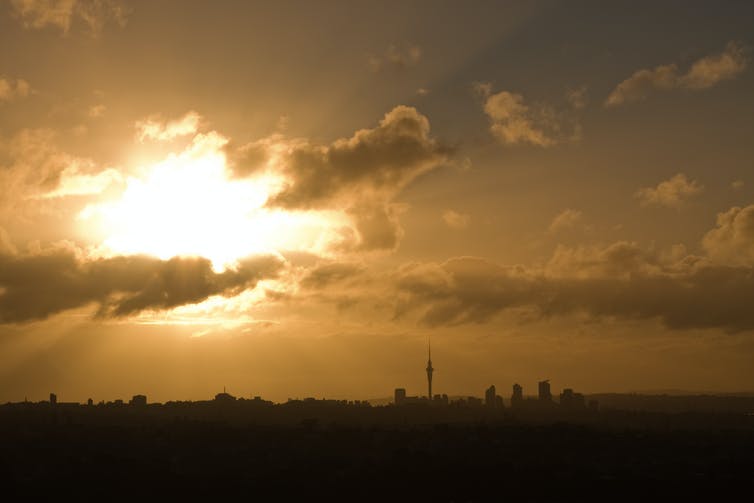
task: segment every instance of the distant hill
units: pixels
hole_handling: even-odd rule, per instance
[[[601,409],[609,409],[676,413],[685,412],[717,412],[754,413],[754,393],[700,394],[650,394],[628,393],[600,393],[587,395],[588,400],[598,400]]]

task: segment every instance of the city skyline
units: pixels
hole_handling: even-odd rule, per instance
[[[0,3],[0,122],[0,404],[56,393],[64,401],[143,394],[156,401],[203,399],[225,386],[280,402],[291,396],[324,396],[350,400],[386,397],[398,387],[410,396],[479,394],[495,383],[498,395],[516,382],[532,393],[545,378],[583,394],[661,390],[717,393],[754,391],[754,114],[754,3],[666,0],[654,3],[544,0],[473,2],[443,0],[406,2],[173,0],[8,0]]]

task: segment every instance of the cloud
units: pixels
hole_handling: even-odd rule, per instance
[[[445,223],[451,228],[456,229],[463,229],[467,228],[470,222],[470,216],[466,214],[459,213],[453,210],[447,210],[442,214],[442,218]]]
[[[12,323],[39,320],[67,310],[94,304],[99,304],[98,315],[105,317],[119,317],[133,315],[146,310],[159,311],[200,302],[214,295],[231,296],[252,288],[262,279],[274,278],[284,265],[279,258],[268,256],[252,257],[239,262],[236,268],[219,273],[214,272],[208,259],[196,257],[177,257],[166,261],[146,256],[124,256],[89,260],[82,257],[80,252],[69,247],[59,247],[31,255],[0,254],[0,323]]]
[[[16,79],[15,82],[11,79],[0,78],[0,103],[14,101],[21,98],[27,97],[31,93],[31,88],[28,82],[22,79]]]
[[[36,195],[56,189],[60,182],[61,175],[65,169],[76,163],[85,164],[85,160],[78,159],[58,149],[55,143],[57,135],[52,129],[23,129],[10,138],[0,142],[0,164],[4,164],[0,170],[0,192],[7,203],[29,194]]]
[[[79,21],[86,25],[92,36],[98,36],[106,23],[113,22],[121,27],[125,26],[129,12],[122,2],[115,0],[11,0],[11,4],[14,14],[27,29],[40,29],[49,26],[59,28],[64,35],[68,33],[74,21]]]
[[[88,108],[87,115],[91,118],[99,118],[103,116],[106,110],[106,106],[102,104],[98,104],[92,106]]]
[[[661,206],[680,209],[687,199],[703,192],[704,188],[699,182],[689,179],[684,173],[680,173],[667,180],[661,182],[655,187],[647,187],[639,189],[634,195],[640,202],[641,206]]]
[[[13,254],[17,253],[16,247],[14,245],[8,233],[4,228],[0,227],[0,255],[7,254]]]
[[[230,146],[226,151],[233,173],[237,176],[252,176],[269,169],[285,179],[279,191],[270,197],[266,205],[291,210],[328,209],[343,211],[353,219],[358,236],[345,236],[341,247],[354,250],[393,249],[399,242],[402,232],[397,218],[403,208],[391,200],[406,186],[421,175],[435,168],[450,158],[452,150],[431,137],[429,120],[412,107],[398,106],[386,114],[375,128],[358,130],[352,137],[339,139],[327,145],[314,144],[306,140],[286,140],[278,135],[238,147]]]
[[[422,54],[422,49],[418,46],[412,45],[401,47],[390,45],[383,55],[377,56],[370,56],[368,62],[370,70],[375,73],[388,70],[397,71],[402,71],[417,64],[421,58]]]
[[[364,265],[358,263],[340,262],[331,262],[327,263],[320,263],[309,269],[299,283],[302,287],[313,290],[328,288],[334,285],[353,280],[363,274],[365,270]]]
[[[35,196],[36,198],[45,199],[72,196],[78,196],[100,194],[113,184],[124,183],[124,176],[117,170],[113,168],[109,168],[95,173],[90,173],[82,172],[77,163],[72,163],[71,166],[63,170],[61,174],[58,186],[52,190]]]
[[[734,41],[730,41],[727,45],[725,49],[722,53],[705,57],[700,59],[693,63],[687,74],[681,77],[681,87],[696,90],[706,89],[714,86],[723,81],[732,79],[736,77],[745,70],[748,63],[748,59],[742,46]]]
[[[571,105],[574,109],[578,110],[583,109],[586,105],[588,101],[588,94],[586,85],[580,87],[567,90],[566,95],[567,100]]]
[[[734,207],[724,212],[718,214],[716,227],[708,232],[703,239],[703,247],[710,257],[715,261],[727,264],[744,265],[754,266],[754,204],[744,207]]]
[[[557,232],[572,228],[582,221],[583,217],[583,213],[579,210],[571,209],[565,209],[554,217],[549,227],[549,232]]]
[[[682,244],[667,249],[645,248],[634,242],[622,241],[599,245],[569,247],[560,244],[546,263],[527,265],[500,265],[478,257],[456,257],[443,262],[412,262],[398,267],[391,272],[369,270],[360,263],[344,262],[305,264],[298,288],[290,290],[284,301],[290,305],[299,302],[302,309],[312,308],[312,301],[319,306],[334,305],[360,319],[391,316],[397,322],[415,321],[429,327],[490,323],[504,314],[523,322],[545,321],[554,317],[573,316],[588,320],[656,321],[673,330],[718,329],[730,332],[754,330],[754,311],[750,306],[754,286],[754,205],[746,209],[734,208],[720,216],[718,225],[704,240],[707,255],[690,255]]]
[[[345,212],[352,218],[358,237],[357,239],[344,239],[338,247],[342,251],[396,250],[404,233],[400,225],[399,216],[405,210],[405,206],[386,202],[364,202],[351,207]]]
[[[200,115],[194,111],[190,111],[181,118],[166,122],[157,117],[152,117],[135,122],[136,137],[139,142],[143,142],[147,140],[164,141],[169,141],[178,137],[192,135],[198,131],[201,119]]]
[[[273,205],[289,208],[307,208],[330,205],[335,199],[348,199],[363,200],[364,196],[393,195],[421,174],[427,172],[446,160],[449,152],[429,136],[429,120],[412,107],[398,106],[386,114],[376,128],[357,131],[351,138],[340,139],[326,146],[303,143],[294,146],[283,161],[282,169],[288,180],[287,186],[272,198]]]
[[[508,145],[527,144],[542,147],[549,147],[557,144],[580,139],[580,126],[574,117],[562,112],[558,112],[548,105],[540,103],[527,104],[522,95],[505,91],[493,93],[491,83],[476,83],[474,87],[477,93],[484,98],[483,108],[490,121],[490,132],[501,142]]]
[[[114,168],[102,169],[91,159],[77,157],[60,150],[56,143],[58,135],[53,129],[24,129],[7,139],[0,139],[0,215],[6,212],[18,210],[19,205],[23,200],[36,201],[44,199],[97,194],[112,184],[122,182],[122,175]]]
[[[657,254],[640,249],[631,243],[617,243],[602,249],[573,251],[561,250],[561,255],[581,259],[576,261],[557,260],[557,275],[553,270],[554,265],[542,269],[519,266],[509,267],[500,266],[479,258],[467,257],[454,258],[443,263],[415,264],[405,266],[395,274],[395,315],[399,318],[416,315],[420,323],[430,326],[458,325],[468,323],[487,323],[502,312],[527,312],[527,319],[546,319],[553,316],[586,315],[595,318],[615,318],[627,320],[659,320],[670,329],[691,329],[714,328],[735,331],[754,329],[754,312],[749,305],[754,289],[754,270],[750,267],[712,265],[698,257],[685,257],[678,262],[666,263]]]
[[[651,69],[643,69],[636,72],[617,86],[610,94],[604,103],[606,107],[618,106],[626,103],[644,100],[651,94],[658,91],[668,91],[676,89],[700,90],[712,87],[723,81],[733,79],[743,72],[748,63],[748,59],[742,46],[736,42],[730,41],[722,53],[701,58],[693,63],[687,73],[681,75],[676,64],[661,65]]]

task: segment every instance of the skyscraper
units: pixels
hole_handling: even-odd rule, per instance
[[[548,402],[552,401],[552,397],[551,392],[549,380],[545,380],[538,383],[538,392],[539,400]]]
[[[394,401],[395,405],[403,405],[406,399],[406,392],[405,388],[396,388],[394,392]]]
[[[428,361],[426,370],[427,374],[428,384],[428,400],[431,401],[433,396],[432,393],[432,376],[434,370],[432,366],[431,355],[431,343],[428,339]]]
[[[496,408],[496,389],[494,385],[492,385],[485,391],[485,405],[490,408]]]

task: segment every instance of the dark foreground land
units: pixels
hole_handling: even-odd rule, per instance
[[[19,404],[0,406],[0,480],[4,501],[26,500],[42,494],[88,500],[171,498],[215,500],[229,494],[246,501],[322,500],[461,501],[673,501],[685,500],[750,501],[754,478],[754,416],[738,413],[672,413],[611,411],[567,413],[542,411],[521,412],[421,407],[374,407],[326,403],[274,405],[249,401],[224,404],[209,402],[140,406],[98,406]],[[732,495],[738,489],[746,491],[740,498]]]

